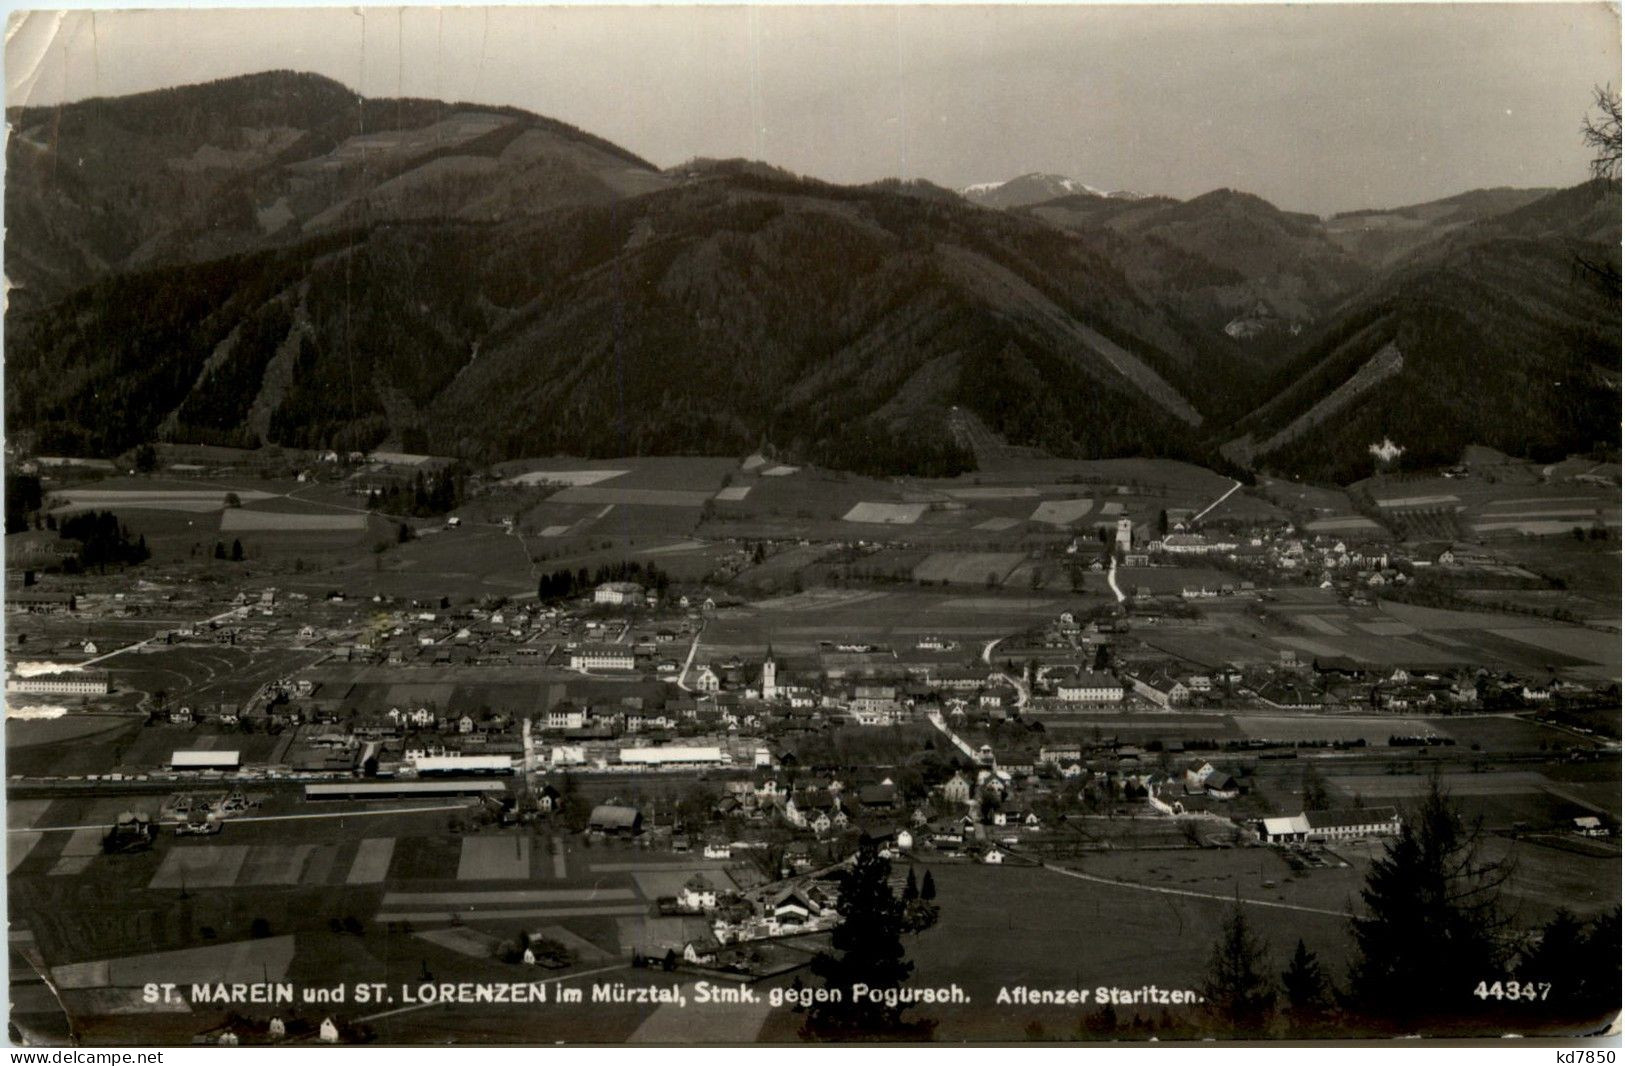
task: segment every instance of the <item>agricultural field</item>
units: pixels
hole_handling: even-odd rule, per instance
[[[718,885],[755,882],[753,872],[726,864],[654,854],[643,848],[511,830],[448,837],[445,820],[469,809],[467,802],[307,805],[289,795],[267,795],[253,814],[232,819],[219,837],[179,840],[164,835],[150,853],[109,857],[83,847],[84,833],[52,829],[113,818],[114,808],[99,800],[31,801],[11,806],[15,858],[10,886],[12,920],[25,928],[89,1031],[114,1040],[122,1014],[105,1012],[108,1004],[125,1002],[150,980],[252,980],[415,982],[429,969],[440,979],[513,981],[533,978],[494,957],[494,948],[518,926],[543,929],[575,952],[575,961],[546,979],[570,981],[572,973],[623,973],[632,947],[664,951],[665,937],[693,935],[679,919],[654,919],[654,902],[701,870]],[[492,1031],[559,1037],[560,1017],[464,1007],[450,1011],[453,1027],[488,1040]],[[654,1012],[645,1007],[591,1012],[592,1033],[629,1035]],[[142,1017],[143,1025],[206,1026],[210,1009],[195,1006],[184,1018]],[[414,1012],[399,1017],[400,1033],[427,1021]]]
[[[1017,553],[958,552],[938,552],[928,556],[915,567],[913,573],[915,579],[924,582],[975,585],[1002,584],[1014,568],[1023,561],[1024,555]]]
[[[820,641],[855,642],[908,646],[927,634],[958,639],[963,643],[993,639],[1019,632],[1063,609],[1080,607],[1085,601],[1080,597],[1019,596],[1004,594],[963,595],[906,588],[895,590],[847,590],[815,589],[796,596],[718,611],[705,625],[698,661],[732,655],[759,655],[769,642],[779,651],[801,654],[815,652]]]
[[[1348,494],[1343,490],[1265,477],[1260,477],[1251,494],[1266,500],[1284,514],[1303,524],[1306,531],[1355,538],[1389,539],[1389,533],[1384,527],[1357,512]]]
[[[1565,536],[1578,526],[1588,529],[1594,526],[1617,529],[1620,523],[1621,499],[1618,487],[1543,477],[1533,468],[1518,463],[1479,467],[1464,477],[1416,476],[1374,478],[1352,487],[1351,491],[1367,494],[1386,517],[1404,526],[1415,516],[1448,514],[1463,534],[1484,538]]]
[[[163,691],[172,701],[202,703],[210,701],[245,700],[266,682],[289,676],[327,656],[327,651],[281,648],[247,647],[200,643],[157,646],[159,650],[119,655],[101,664],[111,675],[117,687],[149,693]]]

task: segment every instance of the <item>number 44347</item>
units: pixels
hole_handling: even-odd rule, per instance
[[[1514,980],[1503,982],[1498,981],[1492,984],[1481,981],[1472,993],[1481,1000],[1495,999],[1500,1000],[1546,1001],[1553,986],[1548,982],[1522,982]]]

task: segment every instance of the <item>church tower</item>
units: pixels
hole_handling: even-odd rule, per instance
[[[1127,515],[1118,519],[1115,542],[1118,548],[1125,552],[1132,551],[1133,522]]]
[[[762,670],[762,698],[767,701],[776,700],[778,693],[776,678],[777,665],[773,657],[772,647],[769,646]]]

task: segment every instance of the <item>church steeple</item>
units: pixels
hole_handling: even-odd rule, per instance
[[[776,699],[777,693],[776,672],[777,666],[771,644],[769,644],[762,669],[762,699],[767,700]]]

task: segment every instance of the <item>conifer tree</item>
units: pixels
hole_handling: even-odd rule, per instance
[[[1330,985],[1315,954],[1309,950],[1301,937],[1287,969],[1283,972],[1281,981],[1288,1005],[1292,1027],[1300,1031],[1311,1028],[1322,1019],[1331,1005]]]
[[[1208,973],[1202,991],[1207,1009],[1220,1028],[1232,1034],[1261,1036],[1273,1013],[1276,995],[1273,981],[1265,969],[1267,946],[1252,930],[1238,899],[1227,919],[1210,957]]]
[[[814,1004],[809,1010],[802,1031],[803,1038],[815,1040],[889,1039],[923,1039],[934,1026],[932,1022],[902,1020],[903,1006],[886,1004],[883,999],[853,996],[854,986],[863,985],[884,995],[885,990],[901,988],[914,969],[905,956],[902,941],[904,903],[897,898],[890,885],[890,862],[881,856],[873,840],[861,842],[852,868],[842,874],[839,908],[841,921],[831,934],[831,949],[815,957],[810,968],[824,983],[825,988],[840,992],[840,1001]]]
[[[1430,1018],[1462,1017],[1483,1004],[1470,996],[1484,976],[1502,972],[1508,956],[1502,935],[1507,924],[1500,905],[1500,888],[1511,869],[1482,855],[1479,825],[1466,823],[1449,800],[1436,773],[1419,808],[1403,819],[1399,834],[1372,865],[1362,892],[1363,912],[1352,920],[1356,954],[1350,969],[1351,1004],[1376,1020],[1403,1027]]]

